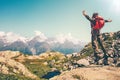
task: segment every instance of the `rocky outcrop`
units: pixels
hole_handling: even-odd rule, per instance
[[[12,58],[20,56],[18,55],[23,55],[21,53],[17,51],[18,52],[7,51],[3,51],[1,52],[0,53],[0,73],[7,74],[14,74],[12,75],[17,74],[19,74],[25,76],[25,77],[29,77],[33,79],[37,79],[37,76],[33,74],[21,63],[17,61],[16,61],[13,59]]]
[[[6,50],[8,51],[0,51],[0,56],[3,57],[4,57],[9,59],[17,56],[21,55],[23,54],[18,51],[12,51]]]
[[[50,79],[51,80],[119,80],[120,78],[120,68],[118,68],[107,66],[102,67],[100,66],[92,66],[85,68],[86,67],[82,68],[78,68],[70,71],[66,71],[61,74],[58,76],[56,76]]]
[[[116,65],[117,63],[118,61],[119,63],[120,57],[120,31],[113,33],[105,33],[101,34],[103,43],[107,53],[108,60],[108,64],[111,65]],[[86,45],[84,49],[80,52],[81,56],[90,56],[92,58],[90,62],[93,63],[94,63],[93,60],[94,60],[93,51],[91,44],[90,42],[88,45]],[[97,64],[103,65],[104,61],[103,57],[105,57],[103,55],[105,54],[103,52],[100,48],[97,55],[98,56],[98,60],[99,59]]]

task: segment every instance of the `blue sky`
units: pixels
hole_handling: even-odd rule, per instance
[[[106,19],[111,19],[114,21],[111,23],[107,23],[104,27],[101,32],[112,32],[120,30],[120,1],[118,0],[0,0],[0,31],[11,32],[13,32],[19,34],[23,36],[29,37],[34,36],[34,31],[40,31],[46,35],[46,36],[51,37],[55,36],[58,34],[69,34],[69,33],[76,38],[86,41],[90,41],[91,36],[90,35],[90,27],[89,23],[84,17],[82,14],[82,11],[85,10],[87,11],[87,14],[91,16],[93,12],[97,12]]]

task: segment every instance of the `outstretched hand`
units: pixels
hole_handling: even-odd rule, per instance
[[[85,10],[83,10],[82,13],[84,16],[87,15]]]
[[[110,19],[108,19],[108,22],[112,22],[112,20]]]

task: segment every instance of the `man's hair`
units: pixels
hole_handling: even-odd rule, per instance
[[[98,16],[98,13],[93,13],[92,18],[96,18],[94,17]]]

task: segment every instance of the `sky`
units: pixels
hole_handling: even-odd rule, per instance
[[[71,35],[76,38],[80,40],[90,42],[91,34],[90,24],[88,20],[82,15],[82,11],[85,10],[90,17],[94,12],[98,12],[99,14],[100,15],[106,19],[112,19],[112,22],[110,23],[106,23],[104,27],[101,31],[102,33],[107,32],[115,32],[120,30],[120,0],[0,0],[0,31],[9,32],[11,32],[22,35],[22,36],[29,37],[34,36],[34,32],[38,31],[38,33],[43,33],[47,36],[49,37],[53,37],[59,34]]]

